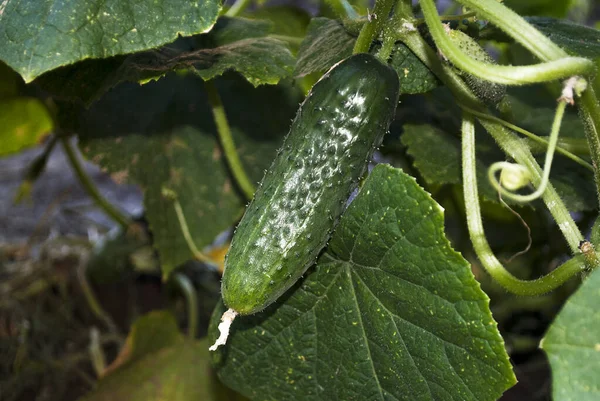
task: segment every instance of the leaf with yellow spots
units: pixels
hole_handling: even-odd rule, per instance
[[[119,85],[77,118],[81,149],[86,156],[108,170],[118,182],[137,183],[144,191],[145,216],[148,220],[165,279],[174,268],[193,257],[183,235],[172,201],[162,196],[162,188],[166,187],[175,192],[194,243],[199,250],[212,243],[217,235],[232,226],[242,215],[246,201],[236,187],[220,148],[202,80],[192,75],[170,74],[163,79],[140,86],[126,83]],[[240,77],[231,75],[217,83],[242,163],[254,183],[258,182],[273,159],[276,151],[288,129],[301,94],[288,85],[254,87]]]
[[[359,193],[343,215],[329,245],[305,278],[264,311],[250,316],[238,316],[232,325],[227,344],[215,351],[213,359],[219,377],[232,388],[255,400],[443,400],[494,401],[516,381],[501,337],[489,309],[489,300],[473,276],[468,262],[452,249],[444,234],[444,217],[442,209],[410,176],[386,165],[378,165],[367,179]],[[214,312],[209,333],[211,341],[217,338],[217,326],[225,307],[221,303]]]
[[[181,38],[160,48],[130,55],[98,60],[88,60],[58,69],[42,76],[36,82],[49,92],[62,98],[75,98],[90,104],[110,89],[122,82],[135,82],[144,85],[162,78],[171,72],[194,73],[206,81],[214,79],[229,71],[236,71],[253,85],[276,84],[281,80],[290,76],[295,61],[287,42],[274,36],[274,24],[265,20],[253,20],[242,18],[232,18],[221,16],[210,32]]]
[[[221,8],[221,2],[216,0],[138,0],[134,2],[110,0],[93,0],[65,2],[43,1],[21,1],[0,1],[0,34],[3,39],[0,48],[0,59],[17,71],[28,83],[45,72],[86,59],[105,58],[157,48],[182,36],[188,36],[209,31],[215,23]]]

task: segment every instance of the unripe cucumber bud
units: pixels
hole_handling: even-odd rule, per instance
[[[506,95],[506,86],[501,84],[490,82],[459,70],[457,71],[462,77],[465,82],[478,98],[488,105],[493,106],[497,105]],[[448,30],[448,36],[454,44],[460,48],[468,56],[478,61],[490,64],[496,64],[494,59],[481,47],[477,41],[470,36],[459,30]]]
[[[510,191],[515,191],[522,188],[530,183],[531,178],[531,174],[529,170],[525,167],[519,164],[511,164],[513,163],[505,165],[500,174],[500,184],[505,188]]]

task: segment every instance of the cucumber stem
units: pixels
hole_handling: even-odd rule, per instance
[[[492,186],[504,196],[519,202],[530,202],[540,197],[544,192],[549,182],[549,178],[554,154],[558,140],[558,136],[562,120],[567,103],[567,100],[561,100],[558,105],[555,116],[550,136],[550,140],[546,154],[544,167],[542,177],[537,189],[533,193],[526,195],[519,195],[506,190],[496,178],[495,173],[498,171],[502,171],[506,162],[493,163],[488,172],[488,176]]]
[[[244,169],[241,161],[237,152],[225,111],[224,107],[217,89],[212,81],[206,81],[205,86],[212,111],[219,138],[225,154],[227,161],[235,179],[248,201],[252,199],[255,189]]]
[[[585,58],[577,57],[563,57],[533,65],[521,66],[510,66],[496,65],[476,60],[467,54],[449,38],[438,14],[433,0],[422,0],[420,2],[425,19],[437,46],[446,58],[463,71],[472,75],[490,82],[508,85],[521,85],[544,82],[579,75],[591,74],[595,68],[594,62]]]
[[[514,294],[530,296],[542,295],[555,289],[571,278],[584,271],[586,267],[584,255],[580,254],[574,257],[547,275],[535,280],[522,280],[515,277],[506,269],[493,253],[486,238],[482,221],[477,187],[475,145],[475,133],[474,116],[464,111],[462,129],[462,144],[464,201],[466,206],[467,223],[471,240],[475,251],[482,265],[495,281]]]
[[[236,0],[234,4],[226,11],[224,15],[228,17],[233,17],[237,16],[245,10],[250,4],[252,0]]]
[[[200,261],[213,266],[217,265],[214,261],[202,253],[196,246],[193,240],[186,220],[180,203],[178,199],[177,195],[173,190],[163,187],[162,190],[162,196],[168,199],[173,202],[174,210],[175,210],[180,227],[188,248],[195,258]]]
[[[371,47],[372,43],[378,36],[389,19],[389,15],[395,2],[394,0],[376,0],[374,9],[372,14],[369,14],[368,21],[361,30],[357,39],[353,50],[353,54],[362,53],[367,53]]]
[[[599,205],[600,203],[600,105],[593,89],[590,84],[580,98],[580,116],[584,124],[587,141],[590,149],[590,153],[594,170],[594,175]]]
[[[355,19],[359,17],[359,16],[350,3],[346,0],[325,0],[325,2],[334,12],[338,18],[345,19],[343,18]]]
[[[131,220],[122,213],[101,195],[97,187],[87,174],[68,138],[62,137],[60,139],[70,164],[82,186],[83,186],[87,193],[104,212],[122,226],[123,229],[127,229],[131,223]]]
[[[512,37],[541,60],[549,61],[567,57],[567,53],[550,39],[530,24],[523,18],[496,0],[458,0],[458,2],[474,10],[481,18],[486,19]],[[599,204],[600,204],[600,106],[594,90],[590,85],[583,93],[580,99],[580,113],[584,126],[592,160],[595,170],[595,181]]]
[[[472,108],[483,111],[484,107],[455,72],[448,67],[443,65],[433,50],[419,34],[413,32],[398,38],[452,91],[460,104],[465,104]],[[518,137],[507,130],[503,125],[496,122],[480,118],[479,122],[492,136],[505,153],[530,170],[534,183],[540,179],[540,173],[541,169],[529,150]],[[583,237],[568,211],[564,203],[553,187],[549,185],[543,196],[544,201],[574,255],[579,252],[578,246]]]
[[[188,338],[192,340],[195,339],[198,325],[198,298],[197,293],[190,279],[182,273],[176,273],[173,278],[176,285],[184,296],[186,300],[188,320]]]
[[[476,117],[498,123],[513,131],[517,132],[525,136],[532,141],[540,144],[546,148],[548,147],[548,137],[541,137],[531,132],[492,115],[477,111],[464,105],[459,105],[462,109],[476,116]],[[578,139],[572,138],[563,138],[559,140],[560,145],[557,145],[556,150],[558,153],[562,154],[580,165],[591,171],[595,171],[592,165],[565,148],[576,149],[582,152],[584,149],[579,149],[581,145]],[[586,143],[585,151],[589,152],[589,150]]]
[[[101,321],[102,321],[111,334],[118,338],[120,344],[122,341],[120,331],[110,315],[103,308],[98,300],[94,291],[87,278],[87,271],[88,262],[87,257],[80,255],[80,260],[76,270],[76,277],[82,291],[85,299],[92,313]]]

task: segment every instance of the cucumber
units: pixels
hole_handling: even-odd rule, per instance
[[[490,82],[459,70],[458,72],[469,88],[474,92],[477,97],[489,106],[495,106],[503,100],[506,94],[506,86],[501,84]],[[460,30],[449,30],[448,35],[452,42],[456,45],[465,53],[474,59],[481,62],[492,64],[496,64],[495,60],[483,49],[475,39]]]
[[[319,253],[326,245],[352,190],[356,188],[376,147],[380,144],[394,116],[399,94],[398,74],[370,54],[357,54],[336,65],[316,83],[299,109],[282,147],[263,179],[235,232],[226,258],[222,284],[222,296],[226,306],[241,315],[256,313],[271,304],[295,283],[316,260]]]

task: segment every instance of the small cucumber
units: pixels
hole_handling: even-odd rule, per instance
[[[223,301],[231,310],[243,315],[260,311],[276,300],[298,280],[315,261],[319,253],[325,246],[344,208],[351,191],[356,188],[376,147],[380,144],[394,116],[399,94],[398,74],[370,54],[359,54],[350,57],[335,66],[316,83],[299,109],[282,147],[255,194],[235,232],[225,263],[222,285]]]
[[[498,83],[493,83],[464,72],[458,71],[467,85],[474,92],[476,96],[488,105],[494,106],[502,101],[506,94],[506,86]],[[456,45],[465,53],[474,59],[481,62],[492,64],[496,64],[495,60],[483,49],[475,39],[460,30],[449,30],[448,35],[452,42]]]

